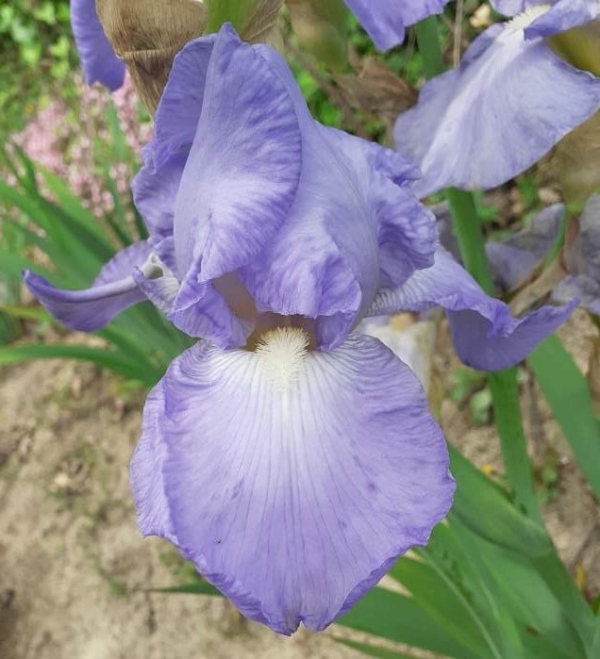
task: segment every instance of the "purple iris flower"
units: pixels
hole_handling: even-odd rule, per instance
[[[90,85],[97,81],[114,91],[123,85],[126,67],[124,63],[115,54],[112,47],[105,34],[96,11],[95,0],[71,0],[70,8],[72,28],[83,68],[86,83]]]
[[[491,242],[486,245],[487,254],[497,283],[507,292],[514,289],[533,276],[535,270],[549,254],[558,236],[565,209],[564,204],[555,204],[539,212],[524,229],[502,242]],[[566,276],[552,289],[551,296],[554,301],[561,302],[577,298],[581,307],[596,315],[600,315],[600,195],[594,194],[589,198],[579,219],[579,231],[577,237],[565,247],[563,258],[566,269]]]
[[[545,42],[544,37],[584,24],[600,13],[600,2],[562,0],[552,3],[497,1],[495,6],[508,12],[526,8],[526,12],[506,23],[492,26],[473,42],[458,68],[436,77],[424,86],[417,105],[399,117],[395,129],[395,139],[399,152],[417,163],[423,175],[413,189],[421,198],[450,185],[465,189],[496,187],[520,173],[538,161],[564,136],[596,113],[600,106],[600,79],[572,66],[555,54]]]
[[[346,4],[351,10],[372,39],[378,49],[385,51],[403,42],[405,35],[405,27],[412,25],[431,15],[441,13],[449,0],[345,0]]]
[[[149,229],[150,240],[127,249],[110,262],[89,291],[59,291],[39,276],[26,272],[26,282],[45,307],[72,328],[91,330],[107,323],[118,311],[148,297],[183,331],[202,340],[174,361],[145,403],[143,435],[131,463],[132,486],[142,533],[165,537],[246,615],[288,635],[302,622],[310,629],[321,630],[346,611],[412,546],[425,544],[432,529],[448,512],[454,488],[445,444],[415,374],[380,342],[353,331],[363,317],[442,305],[448,312],[457,349],[464,361],[479,368],[501,369],[518,361],[569,316],[571,308],[543,308],[523,319],[513,319],[504,303],[486,296],[468,275],[436,242],[435,218],[409,191],[415,169],[396,153],[314,122],[285,62],[268,46],[243,44],[229,25],[217,35],[192,41],[178,54],[156,114],[155,137],[145,152],[145,164],[134,183],[134,197]]]

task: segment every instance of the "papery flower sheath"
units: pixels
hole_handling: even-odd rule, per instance
[[[495,187],[517,175],[538,161],[563,137],[591,117],[600,108],[600,79],[569,64],[554,53],[544,38],[585,23],[600,11],[598,2],[575,2],[562,0],[553,4],[518,2],[495,3],[506,11],[527,10],[507,23],[492,26],[472,43],[458,68],[434,78],[424,86],[417,105],[399,117],[395,127],[395,139],[399,152],[417,163],[424,175],[415,185],[416,196],[423,197],[449,186],[467,189]]]
[[[449,0],[345,0],[346,4],[351,10],[372,39],[378,49],[385,51],[403,42],[405,35],[405,28],[414,24],[433,14],[440,14]]]
[[[191,41],[177,57],[156,114],[155,136],[144,153],[145,163],[134,183],[135,201],[149,229],[150,239],[121,253],[104,269],[93,287],[85,292],[59,291],[39,276],[27,272],[26,283],[49,311],[72,327],[89,330],[107,323],[116,313],[144,297],[153,301],[178,328],[200,341],[173,362],[146,402],[143,434],[131,462],[131,479],[141,532],[165,537],[247,616],[287,635],[301,624],[319,631],[349,609],[409,547],[425,544],[433,527],[449,512],[453,491],[446,446],[415,374],[379,341],[354,331],[362,317],[440,304],[448,310],[458,351],[467,364],[501,369],[520,360],[569,315],[571,308],[543,308],[521,320],[513,319],[504,303],[487,297],[463,269],[437,246],[435,218],[409,191],[416,170],[396,153],[314,122],[285,62],[268,46],[243,44],[229,25],[216,36]]]
[[[114,91],[123,85],[126,66],[115,54],[112,47],[105,34],[96,11],[95,0],[71,0],[70,8],[72,28],[83,69],[86,83],[90,85],[97,81]]]

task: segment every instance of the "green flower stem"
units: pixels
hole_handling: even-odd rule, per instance
[[[446,68],[443,58],[440,45],[438,23],[436,16],[431,16],[421,21],[415,26],[418,48],[423,60],[423,69],[428,80],[444,72]]]
[[[455,188],[449,188],[444,192],[450,208],[454,231],[465,267],[488,295],[494,295],[494,286],[485,250],[485,242],[474,199],[472,194]]]
[[[218,32],[223,24],[230,21],[238,32],[242,31],[245,26],[246,21],[249,14],[254,8],[256,4],[256,0],[206,0],[205,4],[208,11],[208,20],[205,34],[210,34]]]
[[[516,368],[489,374],[488,379],[493,402],[495,421],[498,430],[507,477],[511,484],[516,501],[530,517],[541,523],[542,519],[534,489],[533,473],[527,450],[527,443],[523,428]],[[465,267],[487,294],[494,295],[494,286],[485,250],[485,240],[473,197],[470,193],[451,188],[446,191],[455,233]],[[438,21],[433,15],[416,25],[416,34],[419,51],[423,59],[423,68],[427,79],[441,74],[445,69],[439,38]]]

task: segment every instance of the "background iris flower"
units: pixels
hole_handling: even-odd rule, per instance
[[[346,4],[356,16],[379,50],[386,50],[403,42],[405,35],[405,28],[416,23],[430,15],[441,13],[449,0],[345,0]]]
[[[518,321],[501,301],[487,297],[465,271],[437,244],[434,216],[409,191],[415,168],[398,154],[314,122],[286,64],[273,49],[242,44],[231,27],[225,26],[218,35],[190,42],[177,57],[156,115],[155,138],[145,151],[145,164],[134,184],[135,201],[148,226],[150,239],[124,251],[106,266],[90,290],[78,292],[57,290],[36,274],[26,273],[26,283],[47,309],[70,327],[92,331],[141,298],[152,300],[178,328],[201,341],[174,361],[145,403],[143,435],[131,463],[131,478],[141,532],[166,537],[247,616],[288,635],[302,622],[311,629],[322,629],[352,606],[409,547],[425,544],[433,527],[448,513],[454,488],[445,444],[415,374],[378,340],[352,331],[364,316],[443,306],[448,312],[457,349],[463,361],[479,368],[502,368],[517,362],[570,315],[571,308],[545,307]]]
[[[123,85],[126,67],[124,63],[116,55],[104,32],[96,11],[95,0],[72,0],[70,5],[71,21],[73,31],[84,73],[86,83],[90,85],[99,82],[114,91]]]
[[[487,254],[497,282],[506,292],[514,289],[532,277],[536,269],[549,254],[556,241],[562,218],[566,211],[564,204],[555,204],[538,213],[526,228],[502,242],[490,242],[487,246]],[[596,194],[589,198],[578,220],[578,232],[576,238],[565,247],[563,258],[565,269],[564,278],[555,285],[551,293],[553,299],[558,303],[577,297],[581,306],[596,315],[600,315],[600,196]]]
[[[525,13],[506,23],[492,26],[476,39],[467,51],[459,67],[433,79],[424,86],[416,106],[399,117],[395,127],[395,140],[399,152],[417,163],[424,175],[415,185],[415,193],[421,198],[449,186],[466,189],[495,187],[510,179],[538,161],[563,137],[597,112],[600,106],[600,79],[569,64],[554,53],[544,38],[588,22],[600,13],[599,2],[561,0],[551,5],[534,2],[495,2],[497,9],[510,14],[525,9]]]

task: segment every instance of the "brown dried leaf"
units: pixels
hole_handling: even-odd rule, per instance
[[[548,296],[554,287],[564,279],[567,273],[564,267],[562,258],[555,258],[548,268],[543,268],[543,263],[538,267],[531,278],[520,287],[517,293],[512,299],[510,303],[510,308],[514,315],[518,316],[526,312],[535,307]]]
[[[557,161],[559,178],[562,186],[563,196],[567,202],[576,202],[583,203],[595,190],[600,184],[600,112],[595,115],[565,136],[557,145],[555,151]]]
[[[358,76],[352,75],[339,75],[335,77],[335,81],[348,104],[354,108],[376,116],[384,120],[389,131],[391,130],[396,119],[400,114],[415,105],[417,100],[417,92],[394,73],[384,64],[372,56],[365,60]]]

